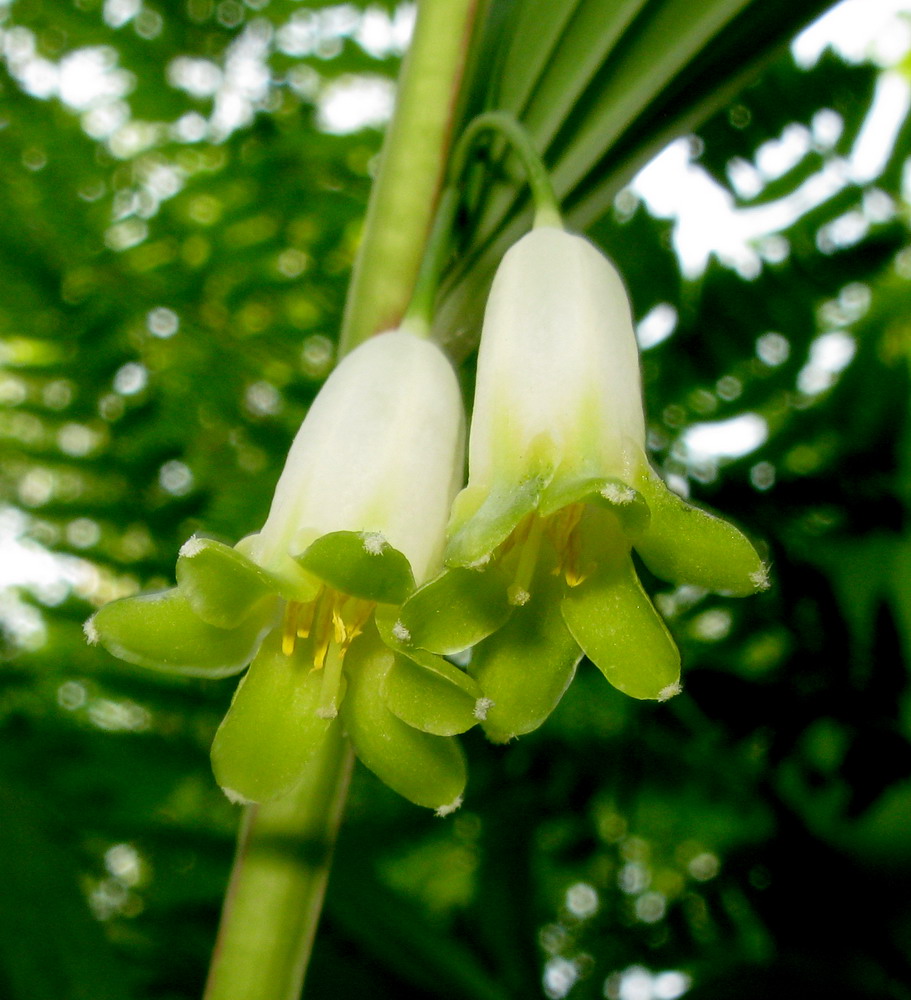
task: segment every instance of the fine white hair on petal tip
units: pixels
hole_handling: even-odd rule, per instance
[[[179,551],[179,556],[183,558],[191,558],[199,554],[206,547],[203,539],[196,535],[192,535],[183,545]]]
[[[383,535],[379,532],[368,532],[363,534],[363,545],[364,549],[368,554],[375,555],[381,555],[386,545],[386,541]]]
[[[438,807],[435,811],[436,816],[441,818],[449,815],[457,810],[461,807],[463,800],[461,796],[459,796],[449,804]]]
[[[411,634],[409,629],[398,619],[392,627],[392,634],[397,640],[406,644],[411,642]]]
[[[634,501],[636,494],[632,488],[618,483],[607,483],[602,488],[600,492],[602,497],[612,503],[619,505],[627,505]]]
[[[678,681],[668,685],[659,692],[657,700],[660,702],[666,701],[678,694],[682,691],[682,687],[679,681]]]
[[[90,645],[96,645],[99,641],[100,637],[94,621],[94,615],[86,620],[83,625],[83,629],[86,640]]]
[[[509,603],[515,606],[521,607],[528,603],[531,596],[530,592],[522,588],[517,588],[509,594]]]
[[[490,698],[482,697],[476,700],[473,712],[474,717],[480,721],[485,721],[491,707],[493,707],[494,703]]]
[[[769,567],[764,564],[750,575],[750,579],[758,591],[767,590],[770,586]]]

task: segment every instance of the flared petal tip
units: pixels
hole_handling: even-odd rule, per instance
[[[244,806],[254,804],[253,800],[248,798],[242,794],[228,787],[222,786],[222,790],[226,797],[232,804]]]
[[[463,798],[459,796],[450,803],[439,807],[435,811],[435,816],[442,818],[452,814],[460,808],[463,802]]]
[[[660,690],[657,696],[657,702],[664,702],[681,693],[682,689],[682,685],[678,680]]]
[[[93,615],[83,623],[83,630],[87,643],[93,646],[98,644],[100,640],[100,635],[95,623],[95,616]]]

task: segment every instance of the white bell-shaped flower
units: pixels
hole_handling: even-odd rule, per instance
[[[485,314],[470,435],[468,484],[454,502],[445,559],[450,571],[417,592],[402,608],[399,623],[415,644],[440,653],[475,643],[468,669],[491,704],[483,726],[494,739],[505,739],[538,726],[562,695],[584,650],[617,688],[637,698],[664,699],[679,691],[679,657],[675,644],[638,580],[631,557],[632,546],[659,576],[733,594],[748,594],[765,584],[765,567],[749,541],[728,523],[682,501],[667,489],[647,463],[639,358],[630,307],[622,281],[610,261],[586,239],[552,227],[540,227],[523,237],[507,252],[495,276]],[[473,601],[472,593],[484,593],[484,602]]]
[[[463,755],[451,736],[472,726],[480,691],[470,677],[435,656],[419,655],[420,664],[393,649],[395,636],[382,640],[373,618],[403,603],[417,584],[440,569],[450,505],[463,475],[464,413],[456,374],[438,346],[398,330],[372,337],[341,361],[318,394],[293,442],[263,529],[232,547],[195,535],[180,549],[176,589],[130,598],[103,607],[87,624],[86,633],[119,657],[140,665],[183,674],[221,676],[238,672],[253,661],[212,744],[213,765],[220,784],[232,799],[261,802],[290,790],[332,726],[343,723],[361,757],[388,784],[417,803],[444,810],[454,807],[466,779]]]

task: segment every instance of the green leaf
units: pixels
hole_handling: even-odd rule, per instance
[[[276,630],[267,639],[235,692],[231,705],[216,734],[211,751],[213,769],[218,782],[232,800],[260,802],[276,798],[292,789],[326,737],[332,719],[318,715],[321,700],[323,671],[314,670],[309,643],[298,643],[293,654],[287,655],[282,651],[280,633]]]
[[[188,601],[176,587],[166,591],[122,599],[106,605],[86,622],[85,630],[90,642],[98,642],[112,654],[130,663],[165,672],[212,678],[225,677],[239,672],[250,662],[274,619],[274,602],[267,599],[245,621],[235,628],[221,628],[205,623],[193,611]]]
[[[6,1000],[127,1000],[132,994],[121,958],[108,941],[101,925],[90,911],[77,879],[84,862],[83,852],[78,849],[71,831],[61,825],[52,804],[36,785],[37,775],[25,782],[12,772],[4,758],[0,764],[0,809],[4,818],[0,828],[0,877],[4,889],[0,897],[0,980]]]
[[[194,536],[181,548],[176,567],[176,574],[179,591],[187,600],[194,613],[208,624],[222,628],[230,628],[245,620],[262,598],[284,589],[274,577],[236,550],[216,540]]]
[[[341,707],[341,718],[361,761],[392,789],[415,804],[435,809],[442,815],[458,807],[467,781],[466,763],[461,747],[454,737],[430,735],[408,725],[390,711],[383,696],[387,676],[393,664],[395,654],[383,645],[375,631],[370,631],[354,642],[345,660],[349,684],[347,695]]]
[[[602,559],[593,575],[576,587],[568,590],[562,605],[562,614],[569,630],[587,655],[614,687],[635,698],[664,700],[679,691],[680,657],[673,639],[641,585],[629,554],[613,559]]]
[[[435,579],[416,590],[399,610],[397,623],[408,637],[405,644],[448,656],[477,644],[505,623],[512,611],[507,599],[508,578],[496,566],[479,570],[457,567],[445,571]]]
[[[414,589],[414,578],[407,558],[376,532],[336,531],[322,536],[311,544],[301,555],[294,557],[300,566],[335,589],[359,598],[390,604],[401,604]]]
[[[530,598],[526,604],[517,608],[505,626],[474,648],[468,669],[491,704],[482,725],[489,738],[496,742],[504,742],[538,728],[556,707],[572,679],[581,656],[577,643],[567,630],[560,614],[560,601],[566,585],[551,572],[552,565],[542,558],[533,579]]]
[[[476,725],[484,716],[486,707],[481,690],[475,681],[457,666],[431,653],[416,650],[408,653],[397,652],[386,676],[383,692],[387,707],[402,721],[419,730],[441,736],[450,736],[464,732]]]
[[[651,571],[669,582],[699,586],[715,592],[746,597],[768,587],[768,569],[751,543],[741,532],[728,522],[688,503],[667,488],[663,481],[653,473],[642,479],[639,485],[652,511],[650,526],[635,542],[636,550]]]

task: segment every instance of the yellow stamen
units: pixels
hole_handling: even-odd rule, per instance
[[[570,505],[559,512],[554,522],[554,543],[558,556],[558,564],[554,572],[558,575],[562,574],[569,587],[579,586],[590,574],[590,569],[583,570],[580,565],[581,553],[581,542],[578,529],[584,510],[584,504],[579,503]]]
[[[314,618],[313,627],[313,663],[314,669],[322,669],[332,637],[332,628],[335,608],[336,594],[325,589],[320,596]]]
[[[316,713],[320,718],[329,719],[335,718],[338,713],[338,693],[341,681],[344,652],[339,643],[334,641],[328,645],[328,654],[325,659],[325,667],[321,683],[320,704]]]
[[[282,634],[282,652],[287,656],[291,656],[294,652],[297,634],[297,620],[301,605],[295,601],[289,601],[286,606],[284,616]]]
[[[345,630],[341,645],[343,653],[349,648],[354,639],[362,633],[363,628],[376,606],[375,602],[365,600],[357,598],[349,598],[345,603],[343,614]]]
[[[525,537],[517,541],[520,548],[514,579],[507,591],[507,597],[510,604],[517,606],[525,605],[531,597],[530,589],[539,554],[543,536],[544,522],[538,515],[532,513],[527,520],[527,525],[521,525],[517,531],[524,531]]]
[[[343,600],[340,595],[335,595],[335,599],[333,600],[331,613],[332,619],[334,642],[339,645],[343,644],[346,638],[346,624],[341,613],[341,607]]]
[[[293,655],[297,638],[309,639],[309,652],[312,659],[312,669],[323,671],[317,715],[325,719],[335,718],[338,713],[339,693],[342,682],[344,657],[353,640],[360,634],[376,606],[375,602],[355,598],[323,586],[315,599],[305,604],[292,601],[286,606],[282,634],[282,650],[287,655]]]

